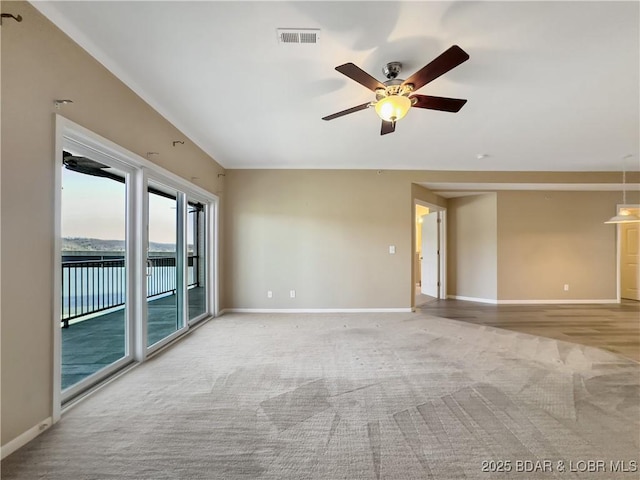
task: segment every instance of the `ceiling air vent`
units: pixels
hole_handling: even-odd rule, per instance
[[[320,29],[301,29],[279,28],[277,30],[279,43],[284,44],[318,44],[320,37]]]

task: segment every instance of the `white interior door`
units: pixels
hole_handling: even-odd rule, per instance
[[[640,233],[640,224],[636,223],[620,224],[621,242],[621,262],[620,267],[621,279],[621,298],[628,299],[640,301],[640,278],[639,256]]]
[[[421,233],[421,293],[427,295],[438,298],[439,268],[439,256],[438,251],[439,247],[438,224],[438,212],[433,212],[426,215],[422,216]]]

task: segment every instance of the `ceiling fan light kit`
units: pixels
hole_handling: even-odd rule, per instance
[[[352,63],[347,63],[336,67],[337,71],[366,87],[376,94],[376,101],[367,103],[341,111],[323,118],[323,120],[330,120],[365,109],[372,106],[382,121],[381,135],[394,132],[397,121],[405,117],[411,107],[452,112],[458,112],[467,101],[460,99],[413,94],[413,92],[469,59],[469,55],[456,45],[454,45],[406,80],[397,79],[403,65],[399,62],[391,62],[385,65],[382,70],[387,79],[383,84]]]
[[[397,95],[391,95],[384,97],[376,102],[374,107],[376,112],[381,119],[385,121],[394,122],[403,118],[408,112],[412,105],[411,101],[407,96]]]

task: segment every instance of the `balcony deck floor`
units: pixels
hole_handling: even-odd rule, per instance
[[[104,313],[71,325],[67,328],[62,328],[62,390],[73,385],[81,380],[124,357],[125,353],[125,332],[124,309]],[[176,295],[169,295],[164,297],[148,300],[148,346],[156,343],[177,330],[176,319]],[[189,318],[194,318],[205,312],[205,292],[203,287],[188,289]]]

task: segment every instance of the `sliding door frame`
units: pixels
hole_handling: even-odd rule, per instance
[[[62,288],[60,275],[62,243],[61,218],[62,159],[64,149],[72,147],[74,151],[122,169],[128,173],[127,192],[127,295],[129,300],[126,357],[101,371],[111,373],[133,362],[144,362],[149,355],[188,331],[190,326],[206,318],[216,317],[219,313],[218,257],[219,243],[218,211],[219,197],[199,187],[103,137],[61,116],[55,114],[55,179],[54,218],[53,307],[53,402],[52,417],[53,423],[60,420],[62,412],[62,402],[88,388],[95,382],[102,382],[104,377],[99,380],[83,381],[67,390],[63,398],[61,387],[62,368],[61,361],[62,346],[60,325],[61,295]],[[187,198],[199,200],[205,207],[206,250],[207,312],[189,322],[186,291],[177,299],[183,303],[179,308],[183,315],[183,328],[147,349],[146,259],[148,239],[147,223],[148,211],[147,187],[150,180],[165,184],[178,192],[181,223],[185,220]],[[186,267],[186,230],[184,224],[177,227],[183,238],[178,240],[177,248],[182,258],[176,262]],[[188,275],[182,274],[181,288],[186,289]]]
[[[124,356],[113,363],[89,375],[61,393],[61,401],[64,402],[76,396],[133,361],[134,357],[134,324],[133,320],[137,294],[135,287],[137,280],[135,241],[138,231],[135,219],[135,180],[136,170],[131,166],[100,151],[77,142],[70,138],[64,138],[62,147],[76,155],[85,156],[123,172],[126,176],[125,185],[125,223],[125,304],[124,308],[125,322],[125,351]],[[57,173],[60,177],[60,185],[56,190],[61,192],[62,184],[62,154],[56,160]],[[62,289],[58,279],[59,289],[55,295],[56,307],[54,315],[59,315]],[[54,275],[59,275],[61,268],[61,247],[55,257],[58,263]],[[61,239],[61,219],[56,226],[60,231],[55,237]],[[61,216],[62,202],[57,213]],[[60,338],[60,356],[62,351]],[[60,321],[58,316],[58,325]]]
[[[180,319],[180,327],[170,334],[152,345],[148,345],[145,338],[146,357],[150,355],[183,334],[189,327],[185,310],[186,306],[185,302],[186,296],[186,276],[184,272],[186,252],[186,231],[184,219],[186,212],[186,197],[185,193],[181,191],[176,191],[176,205],[177,211],[176,220],[176,229],[177,233],[176,244],[176,300],[177,318]],[[171,180],[157,172],[147,171],[147,186],[151,183],[155,183],[162,187],[173,190],[175,187],[171,186]],[[145,251],[144,260],[145,266],[148,259],[148,250],[149,242],[148,233],[149,229],[145,228],[147,235],[142,246],[146,246]],[[148,189],[145,189],[144,194],[147,210],[149,210],[149,194]],[[148,329],[146,327],[144,336],[148,337]],[[148,215],[144,226],[148,225],[149,218]],[[148,306],[148,299],[145,297],[145,304]],[[147,313],[144,318],[148,319],[148,307]],[[148,327],[148,322],[144,325]]]
[[[202,267],[205,271],[204,275],[206,284],[205,313],[191,319],[189,317],[188,293],[186,296],[186,317],[187,323],[191,326],[196,324],[207,317],[207,312],[213,311],[219,312],[217,301],[218,297],[217,256],[217,248],[215,248],[217,236],[217,203],[209,202],[202,196],[191,193],[188,193],[185,203],[188,210],[188,205],[189,201],[196,201],[203,205],[204,222],[202,227],[203,231],[204,245],[204,262],[202,262]],[[188,257],[185,255],[185,261],[188,262]],[[185,242],[187,242],[186,235]],[[188,284],[188,277],[186,280]]]

